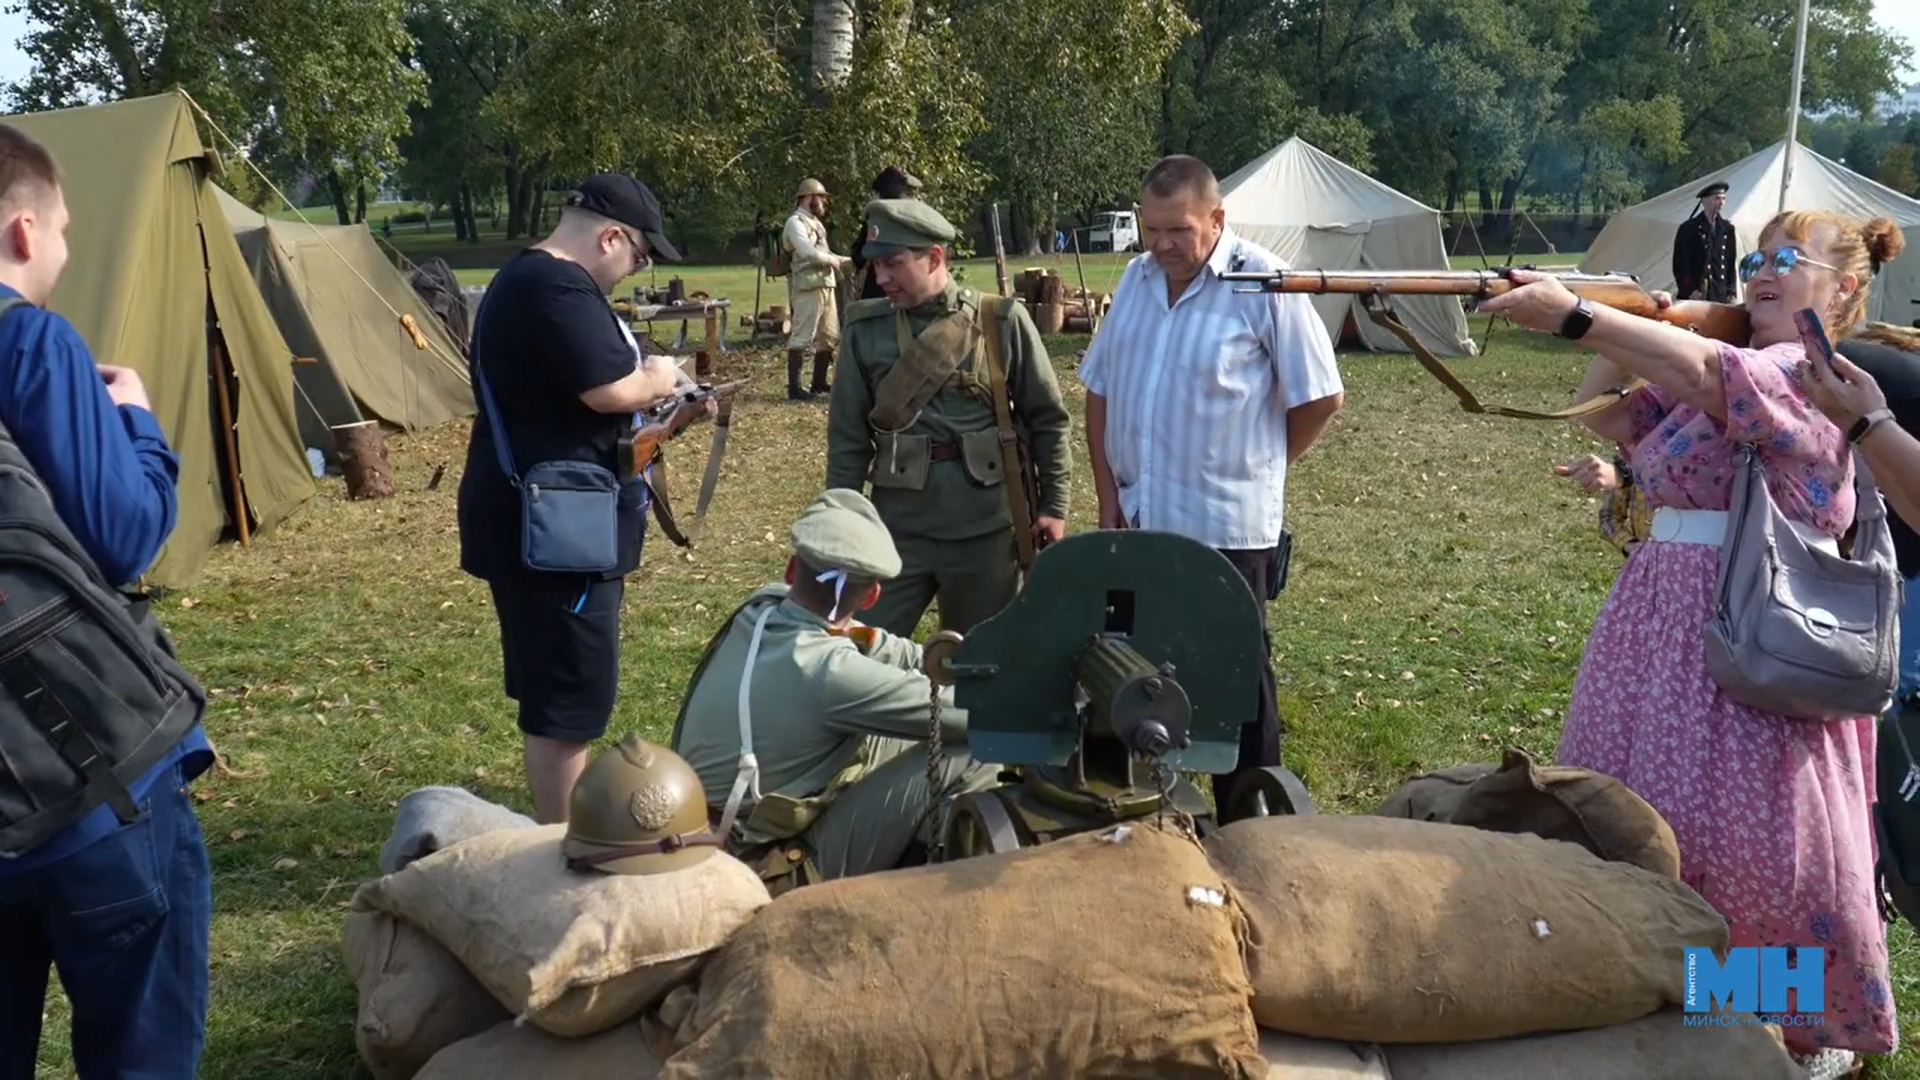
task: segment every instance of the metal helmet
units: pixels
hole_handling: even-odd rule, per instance
[[[811,195],[827,196],[829,193],[822,183],[816,179],[809,177],[802,181],[795,195],[796,199]]]
[[[710,830],[703,786],[696,772],[675,752],[630,733],[615,746],[599,754],[586,766],[571,792],[569,818],[562,849],[570,869],[628,875],[645,875],[671,872],[693,866],[724,846],[724,838]]]

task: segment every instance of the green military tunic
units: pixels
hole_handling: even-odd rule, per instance
[[[896,432],[876,432],[870,421],[876,387],[902,353],[894,307],[883,299],[858,301],[848,307],[829,412],[827,486],[859,489],[871,483],[871,500],[890,530],[905,564],[902,576],[886,583],[870,622],[900,636],[910,635],[929,603],[939,595],[942,627],[963,632],[1003,608],[1018,589],[1018,570],[984,347],[978,344],[912,423]],[[990,331],[998,335],[1016,422],[1027,430],[1038,480],[1038,513],[1064,519],[1070,506],[1071,422],[1041,336],[1024,308],[1008,301]],[[907,330],[916,338],[934,320],[963,305],[978,313],[979,294],[951,283],[931,300],[905,311]]]
[[[789,599],[784,585],[758,589],[733,616],[689,685],[672,746],[698,773],[711,807],[723,806],[738,776],[742,747],[739,695],[755,624],[765,615],[749,688],[748,707],[753,750],[759,762],[761,799],[751,814],[743,810],[738,835],[747,846],[802,836],[822,876],[833,879],[897,866],[913,838],[931,844],[938,816],[930,814],[925,750],[931,715],[931,683],[921,671],[921,646],[877,629],[869,647],[830,631],[827,620]],[[933,801],[995,785],[997,767],[972,762],[966,747],[967,716],[952,705],[951,687],[942,688],[941,735],[945,755]]]

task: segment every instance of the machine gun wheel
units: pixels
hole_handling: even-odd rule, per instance
[[[1225,812],[1218,816],[1222,825],[1245,818],[1261,816],[1308,815],[1317,813],[1303,783],[1294,773],[1283,767],[1265,767],[1243,774],[1235,785],[1235,792]]]
[[[945,859],[950,861],[985,854],[998,854],[1019,849],[1022,845],[1018,830],[996,790],[970,792],[955,799],[947,827]]]

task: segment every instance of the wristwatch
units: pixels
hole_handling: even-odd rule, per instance
[[[1847,432],[1847,440],[1853,444],[1858,444],[1883,421],[1890,421],[1895,418],[1889,409],[1882,408],[1873,411],[1857,419]]]
[[[1574,309],[1566,316],[1557,336],[1570,340],[1578,340],[1589,330],[1593,322],[1594,310],[1591,302],[1585,298],[1580,298]]]

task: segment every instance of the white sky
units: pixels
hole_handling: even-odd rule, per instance
[[[1920,82],[1920,4],[1910,0],[1873,0],[1874,19],[1883,27],[1905,38],[1914,48],[1916,56],[1901,76],[1902,86]],[[19,48],[19,41],[28,26],[25,15],[0,10],[0,83],[11,82],[26,75],[29,67],[27,58]],[[1782,43],[1784,48],[1791,48],[1791,41]]]

